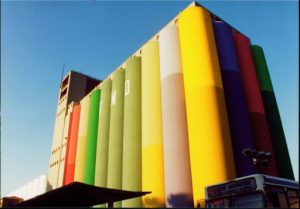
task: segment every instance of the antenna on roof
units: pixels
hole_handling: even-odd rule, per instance
[[[63,78],[64,71],[65,67],[65,64],[63,64],[62,72],[61,76],[61,80],[60,85],[61,85]]]

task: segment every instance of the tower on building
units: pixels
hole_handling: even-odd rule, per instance
[[[56,115],[54,127],[52,147],[51,150],[49,168],[49,173],[48,178],[49,186],[48,191],[56,188],[62,186],[64,169],[66,148],[68,137],[68,126],[73,106],[77,103],[92,90],[96,86],[100,83],[100,81],[91,77],[82,74],[74,71],[70,71],[65,77],[60,84]]]

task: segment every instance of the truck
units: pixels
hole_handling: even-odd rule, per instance
[[[256,174],[238,178],[218,184],[207,186],[205,189],[205,200],[201,200],[197,202],[197,207],[214,208],[224,208],[229,207],[236,208],[240,208],[244,207],[249,208],[263,208],[267,207],[294,208],[299,208],[299,182],[287,179],[271,176],[260,174]]]

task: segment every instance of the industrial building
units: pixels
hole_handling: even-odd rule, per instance
[[[23,200],[27,200],[36,196],[44,193],[48,191],[49,190],[49,186],[47,180],[47,175],[43,174],[45,175],[40,175],[40,176],[36,178],[19,188],[18,188],[14,191],[8,194],[7,197],[17,197],[22,199]]]
[[[70,113],[74,104],[74,103],[78,102],[97,85],[100,81],[96,79],[86,76],[76,72],[71,71],[62,81],[59,91],[55,124],[54,125],[54,129],[52,146],[50,158],[48,179],[49,183],[50,189],[56,188],[62,186],[63,177],[64,169],[65,155],[67,142],[69,119]]]
[[[56,125],[52,152],[68,142],[67,151],[59,150],[59,157],[51,156],[49,179],[54,188],[74,181],[78,181],[103,187],[137,191],[151,191],[152,193],[143,197],[125,201],[116,205],[126,207],[186,207],[195,205],[198,200],[205,198],[204,191],[205,186],[247,175],[259,173],[293,179],[293,174],[279,114],[262,48],[258,46],[252,46],[249,38],[196,3],[192,3],[123,63],[90,92],[83,93],[75,100],[68,94],[68,102],[63,103],[65,112],[60,113],[62,96],[59,100],[57,124],[64,122],[64,128],[60,125]],[[266,166],[253,163],[253,159],[242,154],[245,149],[264,151],[272,156],[268,161]],[[73,75],[71,71],[64,80]],[[70,82],[67,88],[74,88]],[[64,174],[63,166],[68,169]],[[67,179],[62,180],[63,174]],[[70,159],[63,163],[66,158]],[[52,168],[54,162],[56,167]]]
[[[133,191],[150,191],[148,195],[115,203],[116,207],[191,207],[196,206],[197,201],[205,199],[205,187],[244,176],[256,174],[265,174],[295,180],[275,96],[266,61],[262,48],[251,43],[251,39],[203,7],[194,2],[181,12],[102,81],[74,71],[69,72],[62,81],[60,86],[48,175],[49,189],[55,189],[76,181],[96,186]],[[263,153],[264,159],[250,157],[249,152]]]

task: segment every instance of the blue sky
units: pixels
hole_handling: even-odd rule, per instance
[[[47,174],[52,139],[60,79],[63,64],[67,65],[65,72],[73,69],[97,78],[103,79],[124,61],[129,56],[190,3],[189,1],[145,1],[141,2],[131,1],[124,2],[118,1],[113,2],[101,1],[58,1],[54,2],[44,1],[25,2],[21,1],[3,1],[1,9],[1,197],[30,181],[41,174]],[[296,178],[298,179],[299,152],[298,147],[299,139],[298,124],[298,72],[299,66],[298,1],[199,1],[204,6],[251,38],[251,43],[261,45],[264,49],[280,111]]]

